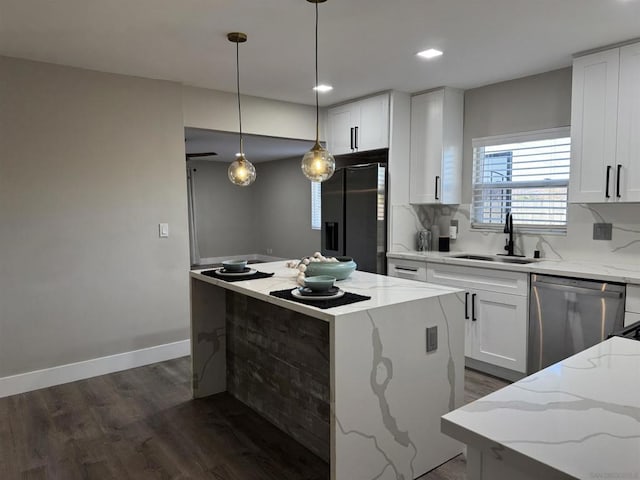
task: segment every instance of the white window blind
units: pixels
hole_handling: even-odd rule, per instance
[[[513,223],[526,231],[555,231],[559,233],[566,233],[568,188],[571,148],[569,127],[510,135],[473,139],[472,228],[499,229],[504,225],[506,212],[510,211],[513,216]]]
[[[321,186],[320,182],[311,182],[311,228],[315,230],[321,230]]]

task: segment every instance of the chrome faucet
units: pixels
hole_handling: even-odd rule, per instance
[[[509,235],[504,248],[507,251],[506,256],[514,256],[514,240],[513,233],[514,235],[513,221],[513,217],[510,211],[511,210],[507,210],[505,220],[504,233]]]

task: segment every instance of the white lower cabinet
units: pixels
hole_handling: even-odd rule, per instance
[[[521,374],[526,373],[528,317],[528,274],[522,273],[471,267],[465,267],[428,263],[427,268],[427,282],[434,283],[465,289],[465,354],[471,366],[499,376],[515,379],[514,375],[506,375],[503,369]],[[499,367],[496,369],[482,368],[486,366]]]
[[[527,297],[478,290],[474,299],[475,319],[469,322],[467,340],[470,345],[468,357],[504,368],[524,373],[526,372],[526,347],[528,307]]]

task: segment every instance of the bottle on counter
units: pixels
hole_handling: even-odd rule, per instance
[[[431,231],[425,229],[418,231],[417,238],[417,251],[431,251],[432,243]]]
[[[440,229],[438,225],[434,223],[431,227],[431,240],[432,242],[431,247],[431,251],[438,251],[439,249],[439,245]]]

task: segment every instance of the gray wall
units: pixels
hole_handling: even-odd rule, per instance
[[[272,249],[272,255],[287,258],[299,258],[312,254],[320,249],[320,230],[311,230],[311,188],[309,180],[303,175],[300,166],[301,157],[258,164],[259,177],[255,184],[255,204],[254,223],[256,227],[256,246],[258,253],[266,253],[268,249]]]
[[[256,229],[254,223],[254,198],[255,186],[261,179],[249,187],[239,187],[232,184],[228,179],[227,172],[228,164],[216,161],[200,161],[189,161],[189,167],[192,173],[193,195],[195,207],[199,255],[201,259],[239,254],[254,253],[256,241]]]
[[[301,173],[299,157],[256,164],[257,179],[250,187],[238,187],[231,184],[227,177],[227,163],[199,161],[189,163],[195,166],[194,184],[200,258],[223,257],[228,255],[257,253],[289,258],[298,258],[311,254],[320,249],[320,231],[311,229],[311,189],[309,180]]]
[[[491,85],[466,91],[464,99],[463,162],[463,203],[471,203],[472,155],[472,139],[482,137],[546,129],[571,125],[571,67],[555,71]]]
[[[189,264],[181,86],[177,84],[108,74],[0,57],[0,252],[0,377],[180,340],[188,338],[189,312],[187,271]],[[159,222],[169,222],[171,236],[166,239],[157,238]]]

